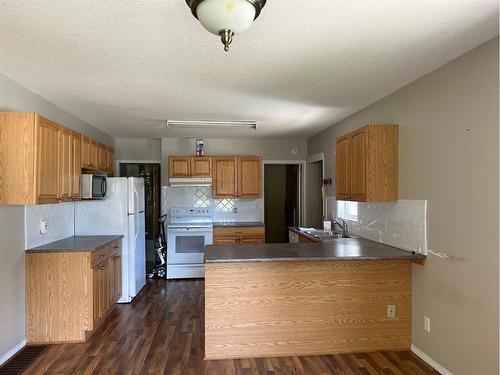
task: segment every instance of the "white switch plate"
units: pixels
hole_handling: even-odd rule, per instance
[[[424,317],[424,330],[428,332],[431,332],[431,322],[429,317],[425,316]]]
[[[46,234],[48,231],[48,225],[46,221],[44,220],[40,220],[40,234]]]
[[[394,305],[387,305],[387,317],[390,318],[395,318],[396,316],[396,306]]]

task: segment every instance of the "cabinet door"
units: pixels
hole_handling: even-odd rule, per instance
[[[99,281],[98,279],[99,287],[98,293],[99,295],[99,315],[101,319],[106,313],[108,306],[108,281],[107,262],[104,262],[99,265],[99,271],[98,269],[99,277]]]
[[[90,143],[91,143],[90,139],[84,136],[82,138],[82,151],[81,156],[82,168],[90,169],[91,168],[90,163]]]
[[[210,177],[212,174],[212,157],[190,157],[190,168],[191,176],[196,177]]]
[[[63,127],[59,127],[58,144],[58,163],[59,185],[58,195],[60,200],[70,200],[72,195],[73,165],[73,150],[72,131]]]
[[[344,200],[349,199],[350,191],[350,140],[349,135],[347,135],[337,139],[336,144],[336,153],[335,157],[336,169],[336,200]]]
[[[115,301],[116,290],[115,289],[115,264],[114,257],[111,257],[106,261],[107,265],[107,270],[106,268],[107,274],[108,285],[107,292],[107,309],[111,308]]]
[[[93,268],[92,267],[93,283],[93,323],[94,329],[98,323],[101,318],[102,313],[100,309],[100,275],[99,271],[100,267],[99,265]]]
[[[213,240],[214,245],[235,245],[238,243],[239,237],[233,236],[235,237],[214,237]]]
[[[107,170],[108,162],[108,151],[106,146],[98,144],[97,146],[98,152],[98,169],[101,171],[105,171]]]
[[[82,135],[73,131],[72,136],[72,182],[71,195],[72,199],[80,199],[80,189],[81,185],[80,180],[82,164],[81,158],[82,152]]]
[[[122,255],[118,254],[117,255],[113,257],[114,267],[114,300],[117,301],[121,297],[122,291],[122,263],[121,256]]]
[[[238,157],[238,197],[243,198],[256,199],[261,197],[261,157]]]
[[[114,151],[110,149],[109,151],[108,149],[108,165],[107,169],[108,175],[113,176],[114,176],[115,170],[115,155]]]
[[[37,154],[38,161],[37,168],[37,203],[50,203],[58,201],[58,187],[59,183],[58,176],[58,144],[59,126],[47,119],[39,116],[39,121],[37,141],[37,145],[38,149]]]
[[[366,151],[367,147],[367,135],[366,128],[363,128],[350,134],[350,176],[351,182],[350,195],[350,199],[356,201],[366,201],[367,195],[367,180],[366,182],[367,155]]]
[[[237,198],[237,175],[236,171],[237,165],[237,161],[235,157],[214,157],[212,161],[213,171],[212,192],[213,198]]]
[[[174,177],[181,178],[190,177],[190,168],[191,166],[190,157],[169,157],[169,177]]]
[[[265,242],[264,238],[260,237],[241,237],[239,242],[242,244],[261,244]]]
[[[98,166],[98,146],[97,142],[91,140],[90,142],[89,155],[89,167],[92,169],[96,169]]]

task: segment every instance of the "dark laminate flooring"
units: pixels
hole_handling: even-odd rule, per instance
[[[204,284],[202,280],[169,281],[157,280],[149,282],[132,304],[126,305],[119,305],[87,343],[55,345],[50,346],[24,374],[212,374],[217,375],[240,374],[263,374],[267,375],[288,374],[362,374],[439,374],[410,352],[390,352],[258,359],[214,361],[203,361],[204,336]]]

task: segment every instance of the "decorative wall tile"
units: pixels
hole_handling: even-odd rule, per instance
[[[427,211],[427,202],[420,200],[401,200],[394,203],[369,203],[357,202],[358,217],[357,221],[348,219],[350,232],[355,235],[407,250],[425,254],[427,247],[427,227],[426,223]]]
[[[35,205],[25,206],[25,249],[27,249],[65,238],[74,235],[74,202],[68,202],[66,203]],[[48,225],[48,232],[45,234],[40,234],[40,220],[46,221]]]
[[[218,222],[223,221],[263,221],[264,213],[264,199],[251,200],[229,199],[212,199],[212,187],[180,187],[162,186],[162,214],[167,214],[171,207],[213,207],[213,220]]]

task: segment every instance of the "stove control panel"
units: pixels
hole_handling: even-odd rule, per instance
[[[170,211],[171,217],[177,216],[178,217],[212,217],[212,215],[213,211],[211,207],[201,208],[192,208],[181,207],[177,208],[171,208]]]

